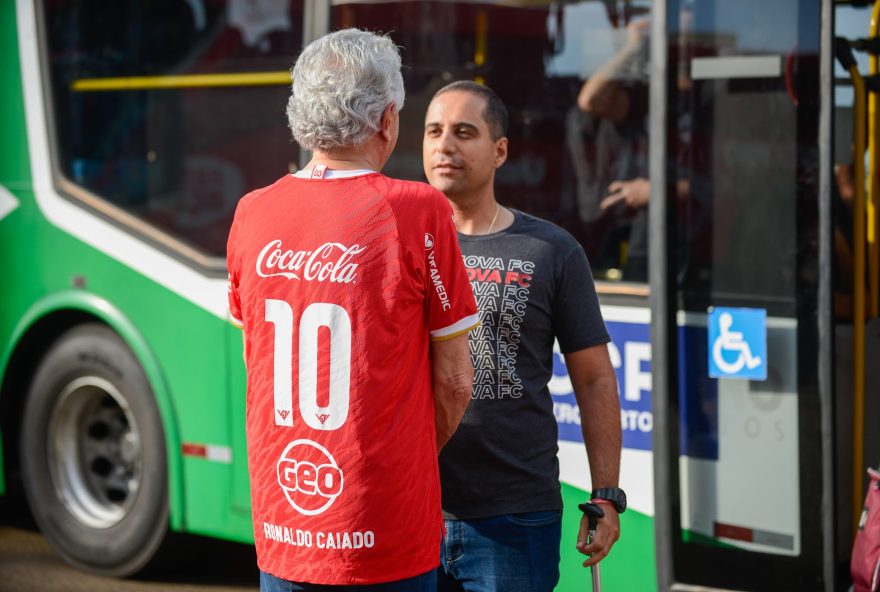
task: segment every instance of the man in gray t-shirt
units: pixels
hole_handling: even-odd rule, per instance
[[[530,592],[552,591],[558,579],[562,503],[558,479],[557,426],[547,385],[552,373],[554,339],[565,357],[581,412],[593,487],[593,498],[605,512],[593,541],[587,545],[586,519],[581,525],[576,548],[591,557],[584,564],[590,566],[605,557],[619,536],[619,514],[625,507],[625,495],[617,488],[621,447],[620,414],[616,380],[607,352],[608,338],[585,253],[573,237],[554,224],[499,205],[493,193],[494,174],[507,158],[507,110],[490,88],[465,80],[448,85],[435,94],[426,114],[423,148],[424,167],[429,182],[450,198],[462,252],[480,312],[481,326],[471,333],[470,345],[475,371],[472,399],[461,424],[440,455],[442,499],[447,528],[438,575],[439,590]]]

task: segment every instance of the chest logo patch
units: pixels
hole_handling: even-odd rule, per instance
[[[285,249],[280,239],[268,242],[260,252],[256,260],[256,274],[261,278],[281,277],[305,281],[342,283],[347,284],[355,281],[359,264],[352,261],[356,255],[363,253],[367,247],[356,244],[349,246],[334,242],[327,242],[312,250],[301,250]]]
[[[302,514],[310,516],[320,514],[328,509],[343,490],[343,474],[330,452],[318,443],[305,439],[292,441],[284,450],[277,464],[277,474],[278,482],[286,498],[293,508]]]

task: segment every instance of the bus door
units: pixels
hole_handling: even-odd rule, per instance
[[[827,205],[821,200],[829,179],[830,85],[830,3],[810,0],[668,1],[660,8],[653,36],[651,175],[651,265],[656,533],[659,589],[818,590],[833,586],[834,541],[831,511],[830,327]]]

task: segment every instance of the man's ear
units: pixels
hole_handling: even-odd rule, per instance
[[[508,155],[508,137],[501,137],[495,143],[495,156],[494,160],[495,168],[498,168],[506,162]]]
[[[390,103],[383,112],[380,121],[380,132],[385,140],[391,140],[391,130],[393,123],[393,119],[395,111],[395,103]]]

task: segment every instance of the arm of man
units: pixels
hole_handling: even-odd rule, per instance
[[[438,451],[448,442],[460,423],[471,397],[473,378],[473,368],[468,343],[468,334],[464,333],[449,339],[431,342],[432,373],[434,397],[435,423]]]
[[[615,123],[622,121],[627,115],[629,108],[629,96],[618,82],[608,77],[603,68],[589,77],[582,87],[578,95],[577,104],[580,110],[609,120]],[[614,68],[613,64],[608,68]]]
[[[591,113],[616,123],[622,121],[627,115],[630,105],[629,95],[617,80],[630,66],[633,61],[637,60],[644,44],[649,26],[649,21],[637,21],[627,26],[627,42],[616,55],[589,77],[582,87],[577,98],[577,105],[582,111]]]
[[[582,431],[589,462],[593,489],[618,486],[621,451],[621,419],[616,377],[609,358],[607,345],[601,344],[564,355],[582,419]],[[601,504],[605,517],[598,522],[594,540],[587,545],[588,522],[586,516],[582,518],[577,541],[577,550],[590,556],[583,566],[592,566],[607,556],[620,535],[619,516],[611,504]]]

